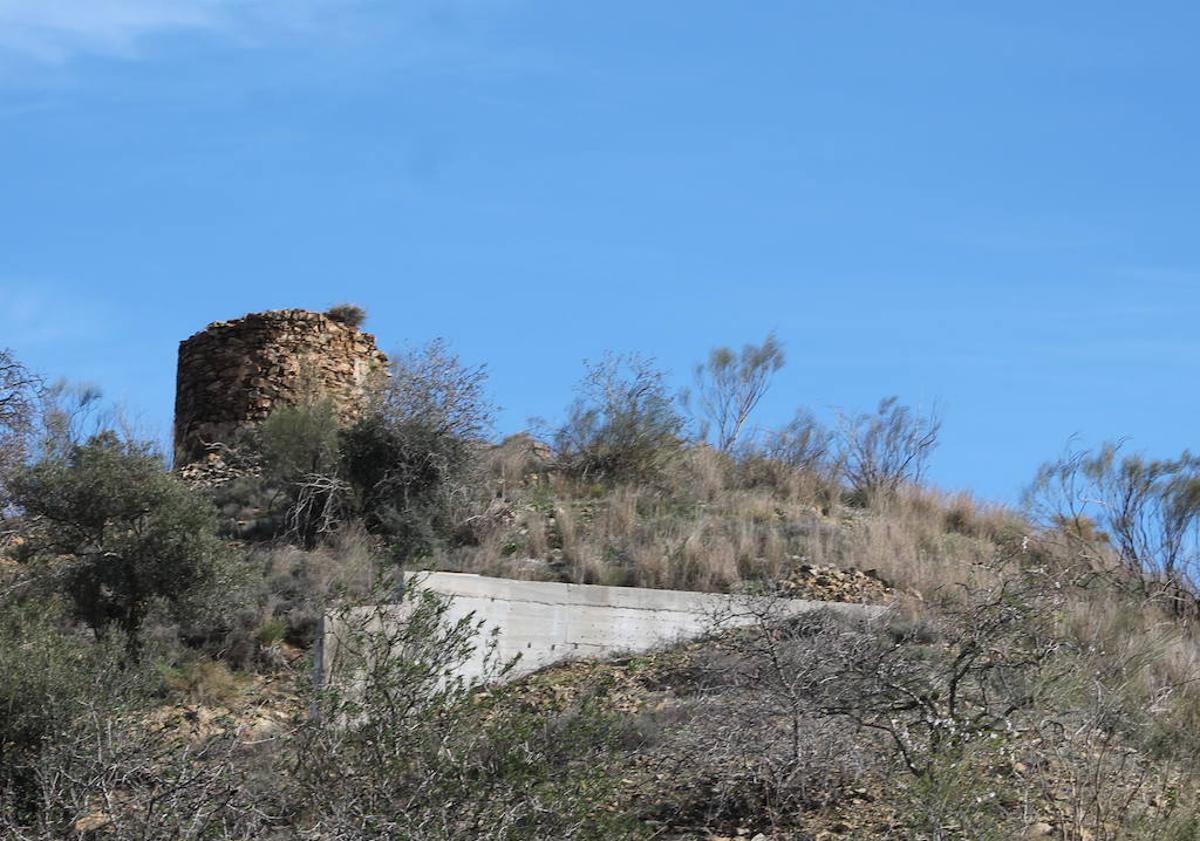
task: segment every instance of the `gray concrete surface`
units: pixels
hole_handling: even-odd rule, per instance
[[[504,660],[520,655],[510,679],[565,660],[645,652],[705,635],[718,619],[725,628],[757,622],[762,610],[770,610],[780,617],[823,609],[870,617],[880,614],[886,608],[842,603],[776,599],[755,601],[744,597],[694,592],[513,580],[458,573],[437,572],[410,574],[410,586],[424,587],[452,598],[447,620],[454,621],[469,614],[484,622],[484,633],[499,630],[497,655]],[[326,678],[335,664],[338,628],[327,620],[318,652],[317,673]],[[471,680],[484,675],[482,646],[458,674]],[[403,621],[404,611],[398,608],[388,613],[386,621]]]

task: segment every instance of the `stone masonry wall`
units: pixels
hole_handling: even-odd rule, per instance
[[[372,380],[386,375],[387,357],[377,349],[373,336],[320,313],[293,309],[251,314],[235,320],[211,323],[206,329],[181,342],[179,349],[174,431],[176,466],[183,466],[205,459],[207,443],[227,442],[238,428],[263,421],[276,406],[292,404],[315,392],[331,398],[345,421],[353,420],[361,410]]]

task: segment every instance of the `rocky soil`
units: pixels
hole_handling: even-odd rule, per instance
[[[817,566],[802,564],[778,585],[782,594],[792,598],[844,602],[860,604],[887,604],[894,600],[894,590],[873,570],[843,569],[832,566]]]

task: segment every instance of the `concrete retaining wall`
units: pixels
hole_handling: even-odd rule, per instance
[[[413,574],[409,579],[413,584],[452,597],[448,620],[453,621],[470,614],[483,621],[485,633],[499,629],[498,655],[504,660],[520,655],[513,677],[568,659],[609,657],[625,653],[644,652],[704,635],[713,628],[714,617],[721,616],[723,627],[750,624],[761,607],[741,597],[695,592],[510,580],[467,574],[438,572]],[[790,616],[823,608],[861,616],[875,616],[886,608],[841,603],[795,600],[771,600],[771,609]],[[318,654],[318,674],[328,674],[336,648],[337,626],[327,621],[321,648],[330,655]],[[479,678],[483,673],[482,651],[459,672],[465,678]],[[395,621],[403,621],[402,614],[397,612]]]

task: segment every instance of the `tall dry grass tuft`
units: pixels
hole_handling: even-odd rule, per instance
[[[1072,593],[1059,618],[1061,633],[1110,669],[1121,673],[1123,679],[1121,688],[1127,699],[1151,712],[1182,712],[1200,722],[1200,649],[1195,628],[1164,611],[1159,605],[1108,590],[1093,588]]]
[[[636,540],[639,530],[639,511],[640,493],[635,487],[618,487],[609,497],[603,509],[597,525],[597,532],[602,535],[609,536],[626,541]]]
[[[706,445],[698,445],[684,451],[672,465],[665,477],[665,483],[672,495],[686,497],[708,502],[717,500],[732,483],[733,476],[736,471],[736,464],[732,458]]]
[[[580,545],[579,530],[576,524],[576,516],[570,505],[561,505],[555,509],[555,523],[560,551],[564,560],[569,564],[578,562],[580,555]]]
[[[481,489],[481,499],[504,498],[516,517],[477,546],[456,548],[443,562],[454,568],[518,576],[556,576],[563,580],[716,591],[736,589],[748,582],[785,577],[802,563],[871,569],[901,590],[923,599],[940,598],[959,585],[981,586],[994,580],[994,560],[1012,552],[1034,531],[1028,522],[1009,509],[980,502],[968,494],[948,494],[909,485],[877,498],[868,509],[843,506],[833,467],[823,462],[799,468],[757,453],[736,458],[702,445],[683,449],[655,484],[605,484],[554,471],[538,461],[532,438],[513,436],[488,455],[487,488]]]
[[[546,518],[539,510],[525,511],[521,516],[520,520],[526,540],[525,551],[530,558],[545,558],[549,552],[549,543]]]
[[[1034,529],[1016,514],[1002,507],[979,505],[966,493],[950,496],[934,491],[909,486],[853,519],[847,553],[860,567],[874,569],[899,589],[926,599],[945,598],[950,590],[959,586],[984,587],[996,582],[996,560],[1011,553]]]

